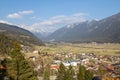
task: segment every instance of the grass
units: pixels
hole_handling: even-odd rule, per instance
[[[110,43],[99,44],[93,43],[81,43],[77,44],[63,43],[58,43],[56,44],[46,44],[46,46],[35,46],[36,49],[41,51],[51,53],[49,54],[60,53],[76,53],[74,54],[79,53],[94,53],[100,55],[107,55],[120,56],[120,44]]]

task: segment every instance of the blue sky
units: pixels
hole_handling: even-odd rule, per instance
[[[82,22],[82,21],[95,19],[99,20],[112,15],[120,12],[120,0],[1,0],[0,3],[0,22],[5,22],[7,23],[19,25],[19,26],[29,30],[32,31],[43,32],[47,32],[45,31],[51,32],[59,28],[64,26],[65,25],[78,22]]]

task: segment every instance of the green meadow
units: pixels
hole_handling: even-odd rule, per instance
[[[66,43],[50,43],[48,44],[47,42],[45,46],[35,46],[36,49],[40,51],[49,53],[50,54],[63,53],[67,54],[68,53],[75,53],[73,54],[80,53],[92,53],[100,55],[107,55],[120,56],[120,44],[110,43],[103,43],[105,44],[97,43],[80,43],[76,44]]]

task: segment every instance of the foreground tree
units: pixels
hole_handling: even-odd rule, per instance
[[[92,80],[93,76],[93,74],[88,70],[85,71],[85,77],[84,75],[85,79],[86,80]]]
[[[2,34],[0,34],[0,47],[1,45],[0,50],[0,55],[8,55],[13,46],[12,43],[14,40],[13,40]]]
[[[80,65],[79,68],[79,70],[77,74],[77,80],[92,80],[93,76],[93,74],[88,70],[86,70],[84,66]]]
[[[56,80],[66,80],[66,75],[65,77],[66,71],[65,66],[61,63],[59,68],[58,71],[57,77]]]
[[[74,80],[74,76],[75,74],[74,70],[71,65],[70,65],[66,72],[67,80]]]
[[[68,69],[66,69],[64,65],[61,63],[59,68],[58,73],[56,80],[74,80],[74,76],[75,74],[74,70],[71,65],[70,65]]]
[[[13,50],[12,50],[10,55],[10,59],[8,59],[6,64],[7,68],[7,69],[8,76],[9,74],[12,79],[13,77],[13,80],[37,80],[36,75],[35,75],[33,70],[31,66],[29,64],[25,59],[23,54],[20,52],[21,50],[19,43],[15,42],[14,41],[14,46]]]
[[[77,75],[77,80],[85,80],[84,75],[85,77],[85,67],[81,65],[80,64],[79,69]]]
[[[44,68],[43,79],[44,80],[50,80],[50,74],[49,65],[45,70]]]
[[[101,75],[104,75],[107,71],[103,68],[105,67],[99,66],[97,73],[97,75],[103,76]]]

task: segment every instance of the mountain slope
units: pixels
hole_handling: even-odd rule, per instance
[[[68,25],[60,29],[59,29],[53,33],[49,36],[48,35],[48,40],[62,41],[69,42],[117,42],[115,43],[120,42],[120,13],[119,13],[117,14],[116,14],[107,18],[103,19],[99,21],[94,21],[96,20],[90,21],[86,21],[86,22]]]
[[[35,44],[42,45],[43,44],[41,40],[40,40],[30,32],[24,29],[20,28],[16,26],[6,24],[2,23],[0,23],[0,34],[3,34],[17,40],[21,42],[21,43],[28,44],[32,44],[30,43]]]

